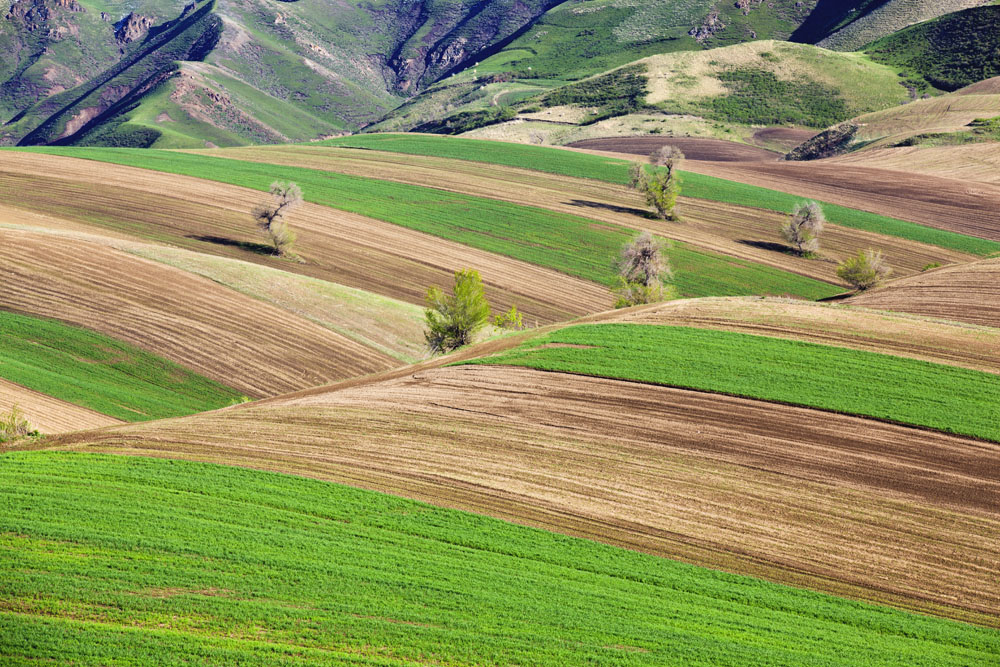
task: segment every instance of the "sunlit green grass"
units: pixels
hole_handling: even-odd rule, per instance
[[[575,325],[530,341],[510,351],[465,363],[513,365],[682,387],[812,407],[882,419],[1000,441],[1000,375],[878,353],[754,335],[698,328],[629,324]],[[562,343],[587,347],[538,347],[547,343]]]
[[[702,568],[367,491],[302,478],[214,465],[128,457],[44,452],[0,456],[0,658],[2,664],[281,665],[299,664],[466,665],[889,665],[926,666],[988,664],[1000,649],[997,631],[897,611]]]
[[[128,344],[94,332],[49,320],[0,311],[0,377],[47,395],[129,422],[184,415],[227,406],[243,398],[237,391],[194,373],[174,363]]]

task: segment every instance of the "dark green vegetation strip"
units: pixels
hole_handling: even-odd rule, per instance
[[[410,185],[338,174],[320,170],[264,164],[169,151],[88,148],[58,149],[29,149],[33,150],[182,174],[266,191],[274,180],[296,181],[309,201],[386,221],[473,247],[546,267],[601,284],[613,285],[614,261],[624,243],[635,234],[634,230],[552,211]],[[686,273],[680,284],[685,296],[730,296],[754,294],[792,295],[813,299],[834,295],[842,290],[823,282],[776,269],[678,246],[679,269]]]
[[[762,336],[694,328],[627,324],[572,326],[531,341],[511,351],[466,363],[511,365],[660,384],[787,403],[876,418],[1000,441],[1000,376],[988,373],[877,353]],[[562,347],[538,348],[547,342],[589,346],[585,348]]]
[[[728,90],[728,95],[714,97],[703,105],[711,117],[732,122],[754,125],[773,125],[791,123],[817,128],[825,128],[849,118],[853,115],[838,90],[814,81],[787,81],[780,79],[771,71],[752,67],[733,67],[718,73],[718,78]]]
[[[307,479],[216,465],[117,456],[47,453],[13,453],[0,457],[0,638],[0,654],[15,665],[41,660],[73,665],[276,664],[621,665],[986,665],[1000,649],[997,631],[897,611],[719,572],[381,494]]]
[[[326,141],[326,145],[367,149],[475,161],[529,169],[581,178],[588,178],[625,185],[629,181],[628,161],[554,148],[480,140],[446,137],[389,134],[383,135],[371,134],[339,138]],[[956,233],[820,201],[829,220],[836,224],[983,256],[1000,251],[1000,243]],[[683,173],[682,196],[746,206],[787,213],[802,197],[778,191],[688,172]]]
[[[174,363],[125,343],[100,334],[49,320],[0,311],[0,377],[42,393],[129,422],[185,415],[226,406],[243,399],[237,391],[194,373]]]

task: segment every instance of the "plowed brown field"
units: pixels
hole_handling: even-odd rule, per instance
[[[55,434],[72,431],[96,428],[123,423],[119,420],[51,397],[34,391],[0,378],[0,413],[6,414],[16,405],[24,414],[34,428],[45,434]]]
[[[614,321],[708,328],[793,339],[891,354],[1000,374],[1000,332],[961,324],[950,324],[905,314],[897,314],[851,307],[772,298],[752,298],[710,298],[676,301],[624,310],[607,318]]]
[[[683,152],[687,159],[694,160],[728,162],[754,162],[780,159],[781,154],[758,147],[724,140],[682,137],[641,136],[615,137],[593,139],[588,139],[567,144],[570,148],[575,148],[611,152],[622,154],[648,156],[654,151],[664,146],[675,146]]]
[[[550,323],[609,308],[613,300],[605,287],[553,271],[368,218],[310,204],[297,208],[291,221],[299,235],[297,250],[307,262],[301,264],[282,260],[238,246],[259,244],[261,239],[248,212],[262,200],[263,193],[198,179],[59,156],[8,152],[0,166],[0,198],[24,211],[67,219],[124,236],[166,242],[199,251],[256,262],[422,305],[429,285],[450,285],[455,270],[474,266],[482,274],[490,300],[498,310],[515,303],[530,322]]]
[[[846,163],[960,180],[966,182],[1000,185],[1000,143],[982,143],[957,146],[916,146],[878,149],[851,153],[824,161],[828,163]]]
[[[450,367],[413,372],[387,381],[364,383],[190,417],[65,436],[46,444],[53,448],[187,458],[289,472],[404,495],[714,567],[992,625],[1000,624],[1000,583],[993,576],[1000,567],[1000,449],[997,445],[840,415],[749,400],[611,380],[498,367]]]
[[[786,162],[733,163],[687,161],[684,168],[694,172],[769,188],[938,228],[994,240],[1000,240],[1000,219],[995,212],[1000,209],[1000,186],[977,183],[973,185],[959,180],[841,163],[815,162],[804,163]]]
[[[0,295],[0,308],[52,318],[98,331],[165,357],[254,397],[271,396],[399,366],[401,362],[305,319],[192,274],[128,254],[104,245],[61,235],[0,229],[0,273],[5,283]]]
[[[413,184],[555,210],[637,229],[645,229],[698,247],[834,283],[840,283],[835,274],[836,262],[870,245],[884,249],[901,275],[918,271],[931,262],[952,263],[971,261],[970,255],[910,241],[828,224],[823,236],[823,254],[833,261],[810,261],[773,248],[784,247],[778,231],[785,217],[778,213],[705,200],[681,198],[682,225],[644,217],[645,206],[639,195],[623,186],[594,181],[470,161],[326,147],[275,147],[212,150],[211,155],[310,168]]]
[[[847,300],[846,303],[885,310],[906,312],[992,327],[1000,327],[1000,259],[992,259],[959,266],[942,268],[892,282],[881,288],[862,293]]]

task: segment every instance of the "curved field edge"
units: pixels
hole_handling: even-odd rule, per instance
[[[402,183],[360,177],[309,168],[268,164],[191,153],[118,149],[45,149],[42,153],[107,162],[266,191],[274,180],[292,180],[301,186],[307,200],[320,205],[354,213],[566,274],[605,286],[614,285],[613,265],[622,245],[636,232],[623,226],[541,208]],[[767,294],[791,294],[812,300],[840,294],[838,286],[776,268],[692,248],[679,243],[672,252],[687,271],[679,286],[685,296]]]
[[[419,135],[370,134],[332,139],[318,144],[325,145],[475,161],[528,169],[569,176],[594,179],[619,184],[627,184],[629,161],[563,149],[485,140]],[[1000,251],[1000,243],[821,201],[829,220],[838,225],[901,238],[977,255],[984,256]],[[684,170],[682,174],[682,196],[739,205],[786,213],[803,197],[769,189]]]
[[[807,664],[934,665],[985,663],[1000,649],[1000,635],[996,631],[925,617],[731,575],[382,494],[295,477],[207,464],[82,454],[20,453],[4,455],[0,539],[12,559],[4,561],[2,625],[6,628],[3,652],[9,657],[100,663],[155,654],[176,660],[233,659],[248,665],[285,664],[292,654],[336,661],[376,659],[383,664],[459,662],[482,664],[661,664],[679,661],[692,665]]]
[[[0,377],[40,393],[125,421],[132,422],[186,415],[228,406],[246,399],[236,390],[197,374],[177,364],[128,344],[101,334],[47,319],[0,311]]]
[[[994,374],[873,352],[763,336],[686,327],[633,324],[573,325],[530,341],[499,355],[461,362],[467,364],[508,365],[665,385],[804,406],[924,427],[1000,442],[1000,378]]]

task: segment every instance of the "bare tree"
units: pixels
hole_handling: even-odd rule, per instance
[[[664,146],[650,155],[649,160],[653,168],[649,169],[638,163],[634,163],[630,170],[630,186],[645,195],[647,204],[653,207],[662,220],[678,220],[675,209],[680,190],[679,166],[684,157],[683,153],[674,146]]]
[[[823,230],[826,219],[821,207],[816,201],[796,204],[789,219],[785,222],[780,231],[782,236],[798,254],[804,257],[813,257],[819,248],[819,236]]]
[[[881,251],[877,251],[869,248],[849,258],[840,264],[837,270],[837,275],[858,290],[865,290],[875,286],[891,274],[892,270],[884,258]]]
[[[665,167],[671,171],[680,165],[685,156],[681,150],[675,146],[671,145],[664,145],[650,154],[649,159],[650,164],[659,167]]]
[[[617,265],[619,284],[615,291],[618,297],[616,304],[617,308],[662,301],[672,297],[674,293],[672,285],[666,284],[674,277],[669,262],[663,253],[664,243],[647,232],[643,232],[623,246]]]
[[[274,181],[271,185],[269,192],[272,198],[271,204],[260,205],[253,209],[252,214],[260,229],[267,234],[279,257],[292,255],[292,247],[296,238],[295,233],[288,227],[285,217],[292,210],[302,204],[303,200],[302,190],[294,183]]]

